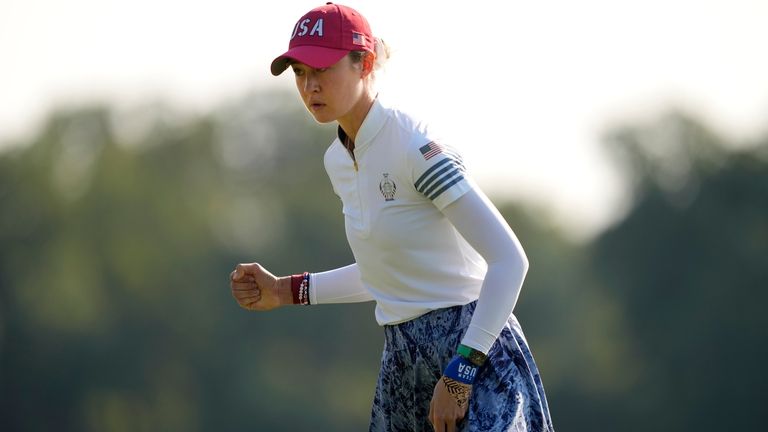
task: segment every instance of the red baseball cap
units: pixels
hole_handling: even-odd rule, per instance
[[[313,9],[299,19],[294,28],[289,45],[289,50],[274,59],[271,65],[271,71],[274,76],[280,75],[288,66],[289,61],[294,60],[314,68],[322,68],[329,67],[338,62],[351,51],[365,50],[371,52],[375,52],[374,41],[368,22],[360,13],[349,7],[328,2],[326,5]]]

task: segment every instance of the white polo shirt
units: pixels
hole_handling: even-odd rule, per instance
[[[466,304],[478,298],[487,268],[485,261],[464,239],[442,213],[442,209],[476,186],[468,177],[460,156],[451,148],[432,135],[425,124],[400,111],[386,107],[377,98],[359,130],[355,141],[354,160],[342,143],[346,137],[342,129],[325,154],[324,162],[334,190],[342,201],[347,237],[360,272],[362,282],[376,302],[376,318],[379,325],[393,324],[409,320],[435,309]]]

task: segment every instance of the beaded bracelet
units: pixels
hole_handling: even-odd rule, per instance
[[[293,275],[291,277],[291,288],[293,300],[293,304],[310,305],[309,295],[310,273],[304,272],[303,274]]]

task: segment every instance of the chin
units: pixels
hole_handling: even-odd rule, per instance
[[[337,119],[334,118],[329,118],[325,116],[317,116],[313,114],[312,115],[313,117],[316,122],[321,124],[325,124],[333,122]]]

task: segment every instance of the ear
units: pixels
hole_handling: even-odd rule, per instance
[[[369,52],[365,54],[362,60],[362,77],[366,77],[372,73],[374,68],[375,62],[375,54]]]

